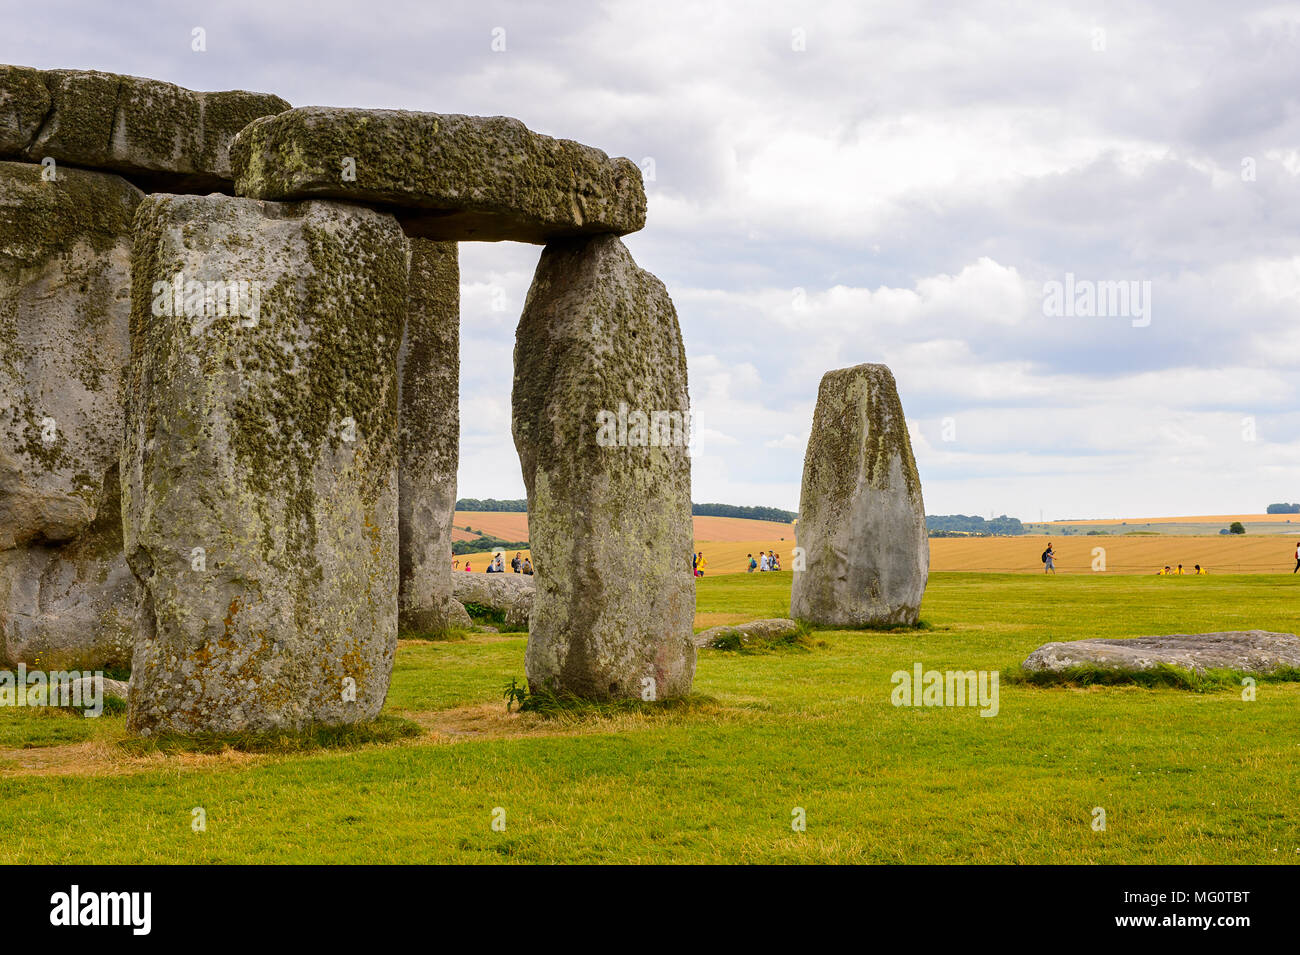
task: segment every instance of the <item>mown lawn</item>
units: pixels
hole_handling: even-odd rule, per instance
[[[933,575],[922,613],[929,629],[902,633],[818,632],[815,650],[746,655],[701,650],[693,704],[688,706],[559,718],[506,714],[501,685],[523,674],[524,636],[481,636],[453,643],[403,643],[387,711],[421,724],[425,734],[409,741],[295,755],[138,755],[120,747],[124,719],[0,709],[0,862],[1005,862],[1300,862],[1300,683],[1258,684],[1256,701],[1246,703],[1237,689],[1206,693],[1130,687],[1074,689],[1001,684],[999,714],[982,718],[977,708],[894,708],[890,675],[920,662],[927,669],[1008,670],[1046,640],[1250,628],[1296,631],[1300,624],[1300,575],[1187,578],[946,574]],[[786,613],[790,574],[704,578],[699,584],[699,625]],[[190,828],[195,806],[206,810],[206,832]],[[790,828],[795,807],[806,810],[806,832]],[[1093,807],[1105,809],[1106,831],[1093,831]],[[505,811],[505,832],[490,826],[497,806]]]

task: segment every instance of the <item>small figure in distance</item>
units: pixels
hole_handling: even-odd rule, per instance
[[[781,569],[780,554],[772,554],[771,561],[772,569],[779,572]]]
[[[522,564],[521,552],[516,552],[516,554],[512,560],[511,563],[512,572],[516,573],[520,573]]]
[[[465,561],[464,572],[472,572],[471,564],[469,560]]]
[[[1176,568],[1175,575],[1183,575],[1184,573],[1183,568],[1183,564],[1179,563]]]
[[[747,554],[747,573],[753,573],[758,565],[756,561],[752,554]]]
[[[1194,575],[1203,575],[1207,574],[1207,571],[1203,569],[1199,563],[1194,565]]]
[[[1054,561],[1054,550],[1052,542],[1049,541],[1047,547],[1041,556],[1041,559],[1044,565],[1044,573],[1050,572],[1054,575],[1056,571]]]
[[[1296,561],[1296,565],[1293,570],[1293,574],[1300,570],[1300,542],[1297,542],[1295,553]]]
[[[534,575],[534,570],[533,565],[530,559],[526,557],[523,561],[522,566],[522,573],[525,575]]]
[[[1159,570],[1159,575],[1172,575],[1171,569],[1169,565],[1165,565],[1165,566],[1160,572]]]
[[[770,568],[770,561],[768,555],[760,551],[759,560],[759,572],[767,572]]]
[[[695,557],[694,562],[694,573],[696,577],[701,577],[705,575],[703,569],[706,564],[705,558],[701,550]]]

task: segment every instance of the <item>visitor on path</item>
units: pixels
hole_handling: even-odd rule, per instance
[[[1203,575],[1207,573],[1202,567],[1199,563],[1194,565],[1194,571],[1195,575]]]
[[[753,573],[757,568],[758,565],[752,554],[747,554],[747,573]]]
[[[469,560],[465,561],[464,572],[472,572],[471,564]]]
[[[759,572],[767,572],[770,568],[770,562],[767,554],[760,552]]]
[[[771,569],[775,571],[780,571],[781,569],[780,555],[772,553],[771,555],[770,562]]]
[[[512,572],[516,573],[520,573],[522,564],[521,552],[516,552],[516,554],[512,560],[511,563]]]
[[[1041,556],[1041,559],[1044,565],[1044,573],[1050,572],[1055,576],[1054,551],[1053,544],[1049,541],[1047,547]]]
[[[533,565],[530,559],[526,557],[523,561],[522,568],[522,573],[525,575],[534,575],[534,570]]]
[[[694,573],[695,577],[700,577],[704,576],[704,571],[703,569],[706,564],[705,558],[702,551],[696,554],[693,561]]]
[[[1184,574],[1183,565],[1179,563],[1176,569],[1175,574],[1180,576]]]
[[[1300,569],[1300,542],[1297,542],[1295,553],[1296,561],[1296,565],[1293,570],[1293,574]]]

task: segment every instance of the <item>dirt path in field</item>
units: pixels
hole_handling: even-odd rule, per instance
[[[633,731],[676,720],[704,716],[714,722],[744,719],[749,710],[713,702],[700,702],[685,709],[665,712],[636,710],[546,717],[535,713],[506,712],[503,701],[436,711],[393,710],[392,714],[413,721],[425,731],[419,736],[387,743],[275,753],[251,753],[228,749],[218,753],[170,752],[130,753],[112,739],[26,748],[0,747],[0,778],[43,776],[120,776],[163,770],[174,772],[242,767],[288,758],[306,758],[388,746],[451,745],[468,742],[514,738],[601,735]]]

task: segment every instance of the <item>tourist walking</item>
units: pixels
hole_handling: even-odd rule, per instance
[[[1055,575],[1054,552],[1053,543],[1050,541],[1041,558],[1044,565],[1044,573],[1050,572]]]

